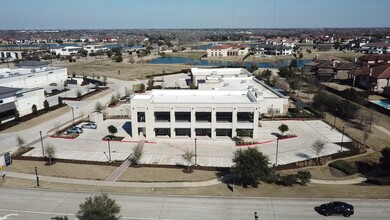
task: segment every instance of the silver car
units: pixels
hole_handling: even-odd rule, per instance
[[[82,128],[91,129],[96,129],[97,128],[97,124],[92,122],[91,122],[89,123],[84,124],[83,123]]]
[[[83,129],[79,127],[75,127],[71,128],[67,130],[67,134],[79,134],[83,133]]]

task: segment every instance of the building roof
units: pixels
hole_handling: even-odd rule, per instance
[[[0,94],[15,93],[20,90],[22,89],[18,88],[8,87],[0,86]]]
[[[232,48],[230,49],[241,49],[250,48],[247,45],[243,44],[219,44],[221,45],[217,45],[210,48],[208,49],[215,50],[219,50]]]
[[[386,79],[390,78],[390,65],[378,65],[380,66],[370,67],[363,67],[352,70],[353,71],[349,72],[355,76],[365,76],[370,75],[370,71],[371,73],[371,77],[379,79]]]
[[[246,91],[214,91],[210,92],[209,90],[152,90],[149,95],[137,95],[132,98],[135,100],[150,100],[151,103],[168,104],[186,104],[190,103],[199,104],[215,104],[220,103],[241,104],[256,103],[256,100],[250,92]]]
[[[25,60],[27,61],[23,61],[15,65],[19,67],[24,66],[34,67],[39,66],[47,66],[48,64],[49,63],[39,61],[31,60]]]

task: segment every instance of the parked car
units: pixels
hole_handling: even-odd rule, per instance
[[[67,134],[79,134],[83,133],[83,129],[79,127],[73,127],[67,130]]]
[[[57,83],[50,83],[49,86],[57,86]]]
[[[349,216],[354,214],[354,209],[353,205],[344,202],[340,202],[336,201],[334,202],[329,202],[331,203],[322,204],[320,207],[320,213],[326,216],[333,215],[342,215],[346,217],[350,217]]]
[[[90,123],[83,124],[82,127],[83,128],[92,129],[96,129],[97,128],[97,124],[92,122],[88,122]]]

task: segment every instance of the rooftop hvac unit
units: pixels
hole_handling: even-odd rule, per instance
[[[4,75],[0,75],[0,78],[4,78]]]
[[[9,77],[11,77],[15,75],[13,73],[9,73]]]
[[[253,89],[255,87],[253,85],[249,85],[248,88],[249,89]]]
[[[223,87],[225,87],[229,86],[229,83],[224,83]]]
[[[21,73],[18,72],[14,73],[14,76],[20,76],[20,74]]]
[[[242,80],[241,83],[246,83],[246,80]],[[252,85],[252,87],[253,87],[253,86]]]

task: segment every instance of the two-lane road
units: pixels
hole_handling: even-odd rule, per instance
[[[344,218],[339,216],[329,217],[324,217],[315,212],[314,207],[331,200],[327,199],[303,199],[293,198],[289,199],[279,198],[249,198],[227,197],[200,197],[178,196],[144,196],[122,195],[110,195],[110,197],[115,199],[122,209],[121,214],[123,219],[149,219],[182,220],[186,219],[190,220],[194,219],[199,220],[238,219],[242,220],[247,219],[254,219],[254,213],[256,210],[259,214],[259,219],[279,220],[286,219],[292,220],[317,219],[337,219]],[[60,215],[68,215],[71,219],[75,219],[74,214],[78,211],[80,202],[84,201],[86,197],[91,196],[91,193],[59,192],[55,191],[0,188],[0,219],[23,219],[34,220],[49,219],[52,217]],[[390,219],[390,200],[345,200],[355,206],[355,215],[350,219],[370,219],[381,220]]]

